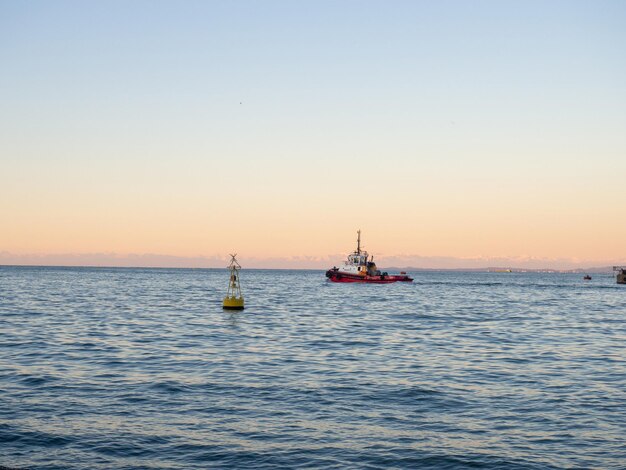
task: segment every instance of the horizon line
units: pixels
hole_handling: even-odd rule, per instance
[[[444,256],[427,256],[412,254],[400,254],[398,255],[380,255],[378,263],[382,269],[429,270],[469,270],[507,269],[524,270],[554,270],[558,271],[594,269],[626,264],[626,258],[600,259],[588,259],[536,257],[527,255],[517,256],[482,256],[466,257]],[[71,253],[15,253],[0,249],[0,265],[12,266],[91,267],[168,268],[195,268],[206,269],[227,267],[228,261],[227,256],[209,255],[186,256],[149,253],[139,254],[135,253],[121,254],[113,252]],[[244,255],[240,257],[244,269],[275,269],[326,270],[346,259],[340,254],[329,254],[322,256],[287,256],[249,257]]]
[[[533,268],[520,268],[504,266],[468,267],[432,268],[409,266],[404,267],[390,266],[380,268],[382,269],[405,270],[415,272],[448,271],[465,272],[490,272],[500,274],[506,274],[505,270],[509,270],[509,273],[532,272],[541,273],[571,273],[591,271],[611,273],[615,265],[607,265],[605,266],[595,266],[584,268],[580,267],[574,268],[551,268],[547,267]],[[145,266],[95,265],[51,264],[6,264],[0,263],[0,268],[78,268],[101,269],[156,269],[195,270],[228,270],[228,267],[196,267],[174,266]],[[258,267],[251,267],[249,268],[243,268],[244,271],[261,270],[298,271],[316,271],[323,272],[328,269],[322,268],[301,268],[296,267],[286,268]]]

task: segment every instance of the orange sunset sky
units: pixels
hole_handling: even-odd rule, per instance
[[[322,268],[336,264],[355,246],[357,228],[362,230],[363,243],[380,265],[427,267],[475,267],[496,265],[561,268],[626,264],[626,55],[625,4],[621,2],[496,2],[476,3],[380,2],[300,3],[296,2],[76,3],[4,3],[0,3],[0,160],[0,264],[154,265],[223,267],[228,252],[236,252],[244,266]]]

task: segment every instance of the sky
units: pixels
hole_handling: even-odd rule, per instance
[[[0,264],[222,266],[233,252],[244,266],[321,268],[338,264],[355,246],[356,230],[361,228],[363,243],[382,265],[428,267],[527,266],[551,268],[626,264],[626,1],[196,1],[18,2],[0,0]]]

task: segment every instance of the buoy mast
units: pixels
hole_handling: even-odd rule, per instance
[[[236,254],[230,254],[231,258],[231,261],[228,267],[230,274],[229,284],[227,294],[223,301],[223,309],[241,310],[244,309],[244,299],[241,293],[239,274],[241,267],[236,258]]]

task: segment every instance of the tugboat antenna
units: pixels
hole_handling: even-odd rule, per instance
[[[357,241],[357,254],[359,254],[361,253],[360,246],[360,232],[361,234],[360,228],[357,232],[358,236]]]

